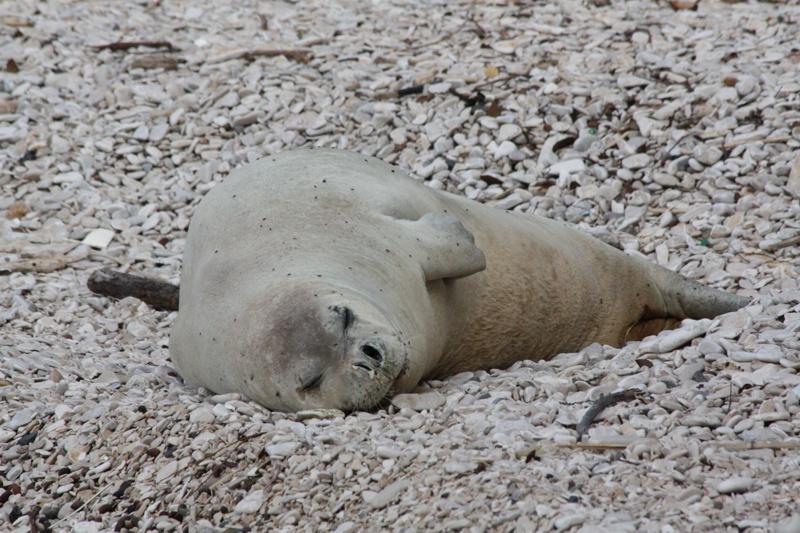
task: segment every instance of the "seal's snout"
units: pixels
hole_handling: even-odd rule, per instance
[[[386,350],[382,344],[375,341],[372,341],[361,344],[356,354],[352,367],[358,371],[366,371],[370,378],[376,377],[376,372],[384,366],[385,357],[384,354]]]

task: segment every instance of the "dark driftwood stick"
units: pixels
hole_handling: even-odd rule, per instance
[[[578,441],[580,442],[584,434],[586,433],[596,417],[606,408],[614,405],[623,401],[629,401],[634,399],[642,392],[637,389],[629,389],[605,395],[603,395],[590,406],[576,427],[578,434]]]
[[[168,42],[164,41],[121,41],[105,44],[92,46],[93,49],[99,50],[108,49],[114,51],[126,50],[137,47],[158,48],[165,48],[169,50],[178,50],[175,46]]]
[[[123,273],[107,269],[102,269],[92,273],[87,283],[88,288],[93,292],[101,295],[119,299],[131,296],[140,300],[157,310],[173,311],[178,309],[179,295],[179,286],[170,283],[150,278]]]

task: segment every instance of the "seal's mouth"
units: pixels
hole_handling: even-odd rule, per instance
[[[351,365],[351,374],[354,379],[354,386],[348,399],[350,403],[344,411],[371,411],[385,407],[390,399],[396,394],[399,379],[406,373],[408,366],[408,355],[406,345],[395,333],[394,338],[382,340],[370,339],[362,343],[359,350],[358,358]]]

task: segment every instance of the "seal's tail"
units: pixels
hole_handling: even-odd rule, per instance
[[[668,316],[676,318],[690,318],[695,319],[710,318],[739,309],[749,303],[750,299],[708,287],[687,279],[671,271],[651,263],[647,263],[647,269],[664,299],[665,310]]]

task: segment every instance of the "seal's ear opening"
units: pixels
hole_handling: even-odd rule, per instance
[[[427,282],[443,279],[454,279],[471,275],[486,269],[485,255],[475,244],[474,235],[456,218],[446,213],[427,213],[416,221],[398,220],[399,223],[406,227],[421,249],[415,257],[419,262]]]

